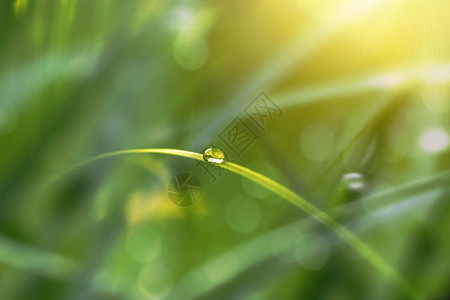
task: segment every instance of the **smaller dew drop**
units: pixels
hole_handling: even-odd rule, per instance
[[[363,175],[359,173],[348,173],[343,176],[342,181],[345,185],[348,190],[355,191],[363,191],[366,187],[366,183],[364,175]]]
[[[219,164],[223,162],[225,157],[223,151],[218,148],[209,148],[205,150],[203,154],[203,158],[205,161]]]

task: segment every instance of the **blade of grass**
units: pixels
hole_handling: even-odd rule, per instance
[[[198,160],[203,161],[203,156],[199,153],[181,150],[171,149],[134,149],[130,150],[123,150],[105,153],[97,155],[82,161],[61,172],[58,173],[48,179],[45,185],[48,186],[54,183],[60,178],[74,170],[79,168],[92,162],[102,159],[121,155],[132,154],[148,154],[152,153],[159,154],[167,154],[171,155],[184,157]]]
[[[252,170],[232,162],[225,161],[221,164],[217,164],[218,166],[242,176],[273,192],[303,210],[308,214],[334,231],[339,236],[353,247],[364,257],[399,286],[413,298],[419,298],[419,294],[395,269],[376,253],[366,244],[355,235],[340,224],[323,211],[282,185],[263,175]],[[184,157],[193,159],[203,161],[203,156],[199,153],[189,151],[173,149],[132,149],[112,152],[101,154],[85,160],[58,174],[49,180],[49,184],[53,183],[60,177],[77,168],[87,164],[104,158],[128,154],[147,154],[151,153],[160,154],[165,154]]]
[[[189,274],[177,283],[177,287],[174,294],[170,297],[177,300],[182,294],[185,299],[195,299],[207,294],[216,289],[220,285],[225,285],[230,282],[241,272],[245,272],[267,260],[274,256],[282,254],[292,250],[299,234],[304,234],[309,230],[312,218],[309,218],[291,223],[262,234],[232,249],[228,250],[209,260],[189,273]],[[349,222],[347,226],[354,228],[360,233],[366,232],[372,229],[389,219],[393,222],[400,222],[398,216],[414,210],[420,209],[437,201],[439,193],[435,188],[430,188],[419,198],[409,199],[408,197],[396,198],[399,202],[395,202],[384,205],[378,208],[377,212],[402,206],[396,215],[390,214],[385,218],[375,218],[371,215],[364,214],[360,218],[358,213],[354,219]],[[204,271],[210,265],[218,265],[223,264],[232,254],[239,258],[239,268],[229,272],[219,283],[210,281],[208,276]],[[286,242],[282,243],[275,248],[271,247],[271,241],[277,236],[282,236]],[[389,195],[390,191],[375,194],[368,197],[376,199],[381,196],[388,197],[397,195],[397,190]],[[335,211],[346,210],[354,204],[345,204],[335,209]],[[332,240],[330,246],[337,246],[340,241]],[[399,189],[407,188],[406,184]],[[434,178],[436,183],[440,178]],[[199,286],[198,282],[204,283]],[[260,250],[255,252],[255,248]]]
[[[385,94],[377,98],[375,102],[367,105],[369,109],[366,114],[356,117],[350,122],[347,125],[342,134],[338,137],[339,143],[330,160],[326,162],[326,166],[324,166],[322,173],[319,175],[314,184],[315,188],[320,185],[320,183],[325,181],[326,177],[333,172],[334,169],[344,154],[358,138],[362,136],[365,132],[370,131],[374,124],[376,124],[386,112],[394,103],[394,94]]]
[[[398,271],[385,261],[366,244],[355,235],[337,222],[327,214],[315,206],[282,185],[270,179],[263,175],[237,164],[229,162],[225,162],[222,167],[236,173],[270,190],[303,210],[320,222],[327,226],[337,233],[340,237],[352,246],[364,257],[387,276],[392,279],[410,295],[415,298],[419,298],[418,292],[405,280],[401,276]]]
[[[312,220],[312,217],[291,223],[264,233],[216,257],[195,269],[177,283],[175,299],[182,294],[185,299],[196,298],[209,292],[217,287],[217,283],[208,284],[209,280],[204,271],[206,265],[220,262],[231,253],[235,253],[239,257],[246,257],[240,261],[239,268],[222,280],[220,284],[226,284],[240,272],[247,270],[276,254],[280,254],[288,251],[295,241],[297,235],[307,229]],[[377,211],[388,210],[395,206],[402,206],[401,214],[412,210],[416,210],[427,204],[432,203],[437,199],[429,196],[436,190],[436,186],[446,183],[450,180],[450,170],[407,183],[400,186],[377,192],[362,199],[368,201],[377,202],[384,199]],[[76,262],[54,254],[47,253],[42,257],[43,250],[35,248],[31,249],[14,241],[0,237],[0,260],[7,266],[34,271],[41,274],[57,278],[69,278],[73,276],[77,268],[73,268],[69,271],[58,262],[61,258],[66,260],[75,267]],[[360,233],[370,230],[386,219],[374,218],[370,215],[359,217],[361,206],[350,203],[338,207],[333,211],[340,212],[356,216],[348,225],[355,228]],[[277,235],[284,236],[287,242],[280,245],[274,249],[270,249],[270,241]],[[38,265],[19,265],[15,262],[29,261],[24,256],[41,257],[30,261],[45,261]],[[424,194],[420,201],[416,199],[409,199],[409,193],[419,191]],[[106,292],[111,286],[100,284],[99,288]],[[264,249],[269,251],[258,251],[256,256],[253,249]],[[58,268],[48,269],[48,265],[58,265]],[[399,221],[396,214],[394,221]],[[394,218],[392,214],[386,218]],[[201,286],[196,282],[203,282]],[[129,282],[134,281],[128,277]],[[24,248],[27,248],[24,255]]]
[[[77,263],[69,258],[28,245],[0,236],[0,263],[5,266],[39,274],[60,280],[63,279],[71,278],[78,269]]]
[[[245,272],[267,260],[271,259],[274,255],[282,255],[290,251],[296,242],[299,235],[311,230],[310,225],[313,219],[309,217],[263,233],[242,244],[241,244],[214,257],[194,269],[175,283],[174,288],[167,299],[195,299],[204,298],[206,294],[211,295],[210,292],[230,282],[242,272]],[[383,190],[363,198],[374,202],[380,198],[391,198],[391,202],[382,204],[376,211],[389,210],[400,205],[402,209],[395,215],[390,214],[384,218],[375,218],[371,215],[365,214],[353,213],[347,226],[354,228],[361,234],[375,228],[388,219],[395,223],[400,221],[408,212],[419,210],[438,201],[436,186],[450,179],[450,172],[445,172],[402,185],[394,189]],[[212,281],[205,271],[209,266],[224,264],[231,255],[239,258],[239,267],[230,271],[219,281]],[[104,269],[106,278],[104,282],[99,283],[98,289],[109,291],[115,278]],[[408,194],[416,189],[415,184],[424,189],[420,198],[410,199]],[[271,242],[275,236],[283,236],[286,242],[278,245],[274,248],[271,247]],[[337,207],[334,211],[346,211],[354,206],[354,202]],[[126,295],[130,292],[125,288],[126,284],[114,292]],[[329,246],[334,247],[339,245],[342,240],[331,239]],[[131,284],[136,279],[122,275],[121,279]],[[404,192],[408,195],[398,196],[399,192]],[[325,233],[321,232],[320,235],[327,236],[331,232]],[[285,266],[292,269],[294,264]]]

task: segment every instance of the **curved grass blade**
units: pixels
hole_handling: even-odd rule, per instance
[[[334,231],[344,240],[352,246],[364,257],[387,276],[392,279],[410,295],[415,298],[419,298],[418,292],[405,280],[402,277],[395,268],[394,268],[385,261],[366,244],[355,235],[337,222],[327,214],[312,204],[285,187],[263,175],[235,163],[227,162],[222,167],[236,173],[270,190],[303,210],[320,222],[327,226]]]
[[[20,270],[24,270],[28,272],[33,272],[51,278],[58,279],[58,280],[71,278],[78,270],[78,266],[75,261],[67,257],[15,241],[0,235],[0,260],[1,264],[10,268],[15,268]]]
[[[418,292],[400,275],[398,271],[389,264],[376,253],[366,244],[355,235],[340,224],[323,211],[282,185],[263,175],[240,165],[226,161],[216,165],[242,176],[250,180],[271,191],[300,208],[317,220],[336,232],[337,235],[352,246],[364,257],[399,286],[413,298],[420,298]],[[101,154],[85,160],[62,172],[50,179],[49,184],[55,181],[60,177],[77,168],[92,162],[102,159],[115,156],[129,154],[146,154],[150,153],[174,155],[193,159],[203,161],[203,156],[199,153],[189,151],[173,149],[132,149],[112,152]]]
[[[160,154],[166,154],[183,157],[190,158],[198,160],[203,161],[203,156],[199,153],[181,150],[173,149],[133,149],[131,150],[123,150],[105,153],[97,155],[82,161],[63,171],[54,175],[48,181],[47,179],[46,185],[50,185],[63,176],[72,171],[90,163],[102,159],[121,155],[132,154],[147,154],[151,153]]]
[[[309,217],[272,230],[264,233],[231,249],[227,250],[196,268],[178,282],[175,294],[171,295],[170,299],[179,299],[182,294],[185,299],[195,299],[209,293],[215,289],[220,285],[225,285],[231,282],[241,272],[246,272],[273,256],[281,254],[291,250],[299,234],[306,233],[313,219]],[[402,208],[395,216],[392,214],[387,217],[394,221],[399,222],[398,216],[414,210],[420,209],[437,201],[440,191],[435,186],[450,179],[450,171],[439,174],[405,184],[394,189],[385,190],[363,198],[372,202],[381,198],[395,198],[396,201],[385,203],[375,210],[379,213],[385,210],[390,210],[397,207]],[[225,278],[218,283],[208,283],[208,276],[203,271],[210,265],[223,264],[232,255],[239,257],[239,269],[236,269],[226,274]],[[371,215],[363,215],[352,213],[355,217],[350,218],[350,221],[347,226],[355,228],[360,233],[373,229],[387,219],[375,218]],[[410,192],[418,189],[425,190],[422,196],[411,199],[407,196],[397,197],[400,192]],[[335,212],[354,210],[354,203],[350,203],[334,208]],[[283,236],[284,242],[271,249],[271,242],[275,236]],[[337,246],[339,241],[334,240],[330,246]],[[196,284],[203,281],[202,285]],[[255,254],[255,248],[259,250]]]

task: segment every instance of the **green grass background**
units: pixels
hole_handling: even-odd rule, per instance
[[[106,159],[78,168],[47,186],[48,179],[86,158],[110,151],[140,148],[173,148],[200,152],[212,141],[223,149],[228,159],[261,173],[287,187],[332,216],[371,247],[428,299],[443,299],[449,296],[450,261],[449,146],[436,153],[426,153],[418,141],[430,127],[449,133],[449,96],[445,70],[447,55],[429,56],[431,70],[423,60],[418,28],[406,32],[409,43],[390,47],[396,37],[385,35],[392,23],[381,8],[359,23],[318,19],[300,10],[296,2],[248,1],[29,1],[1,1],[0,7],[0,299],[406,299],[405,292],[330,230],[293,205],[236,174],[223,170],[214,182],[192,159],[154,155],[139,155]],[[167,197],[167,184],[179,172],[191,172],[202,181],[203,196],[198,204],[188,210],[175,207]],[[259,137],[239,156],[234,155],[218,136],[238,115],[253,128]],[[265,92],[283,111],[283,115],[268,122],[265,131],[257,129],[243,111],[260,92]],[[366,188],[362,191],[352,191],[341,177],[350,171],[364,174]],[[435,43],[439,53],[448,53],[448,31],[443,30]],[[442,79],[435,84],[422,79],[435,76]],[[367,31],[350,34],[357,26]]]

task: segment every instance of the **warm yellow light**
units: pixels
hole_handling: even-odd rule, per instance
[[[376,64],[380,69],[398,67],[414,67],[419,68],[433,63],[438,64],[448,61],[450,54],[448,50],[448,28],[450,28],[450,1],[440,0],[296,0],[301,13],[317,21],[317,27],[324,26],[328,28],[336,28],[340,40],[348,43],[349,50],[347,55],[352,56],[352,64],[358,64],[351,67],[359,68],[365,64]]]
[[[300,11],[305,15],[314,18],[318,18],[323,19],[329,17],[335,13],[339,5],[342,0],[298,0],[298,4]]]
[[[321,21],[332,19],[342,21],[350,21],[348,20],[364,13],[378,5],[387,1],[385,0],[298,0],[298,4],[300,11],[304,14],[313,18],[321,19]]]

